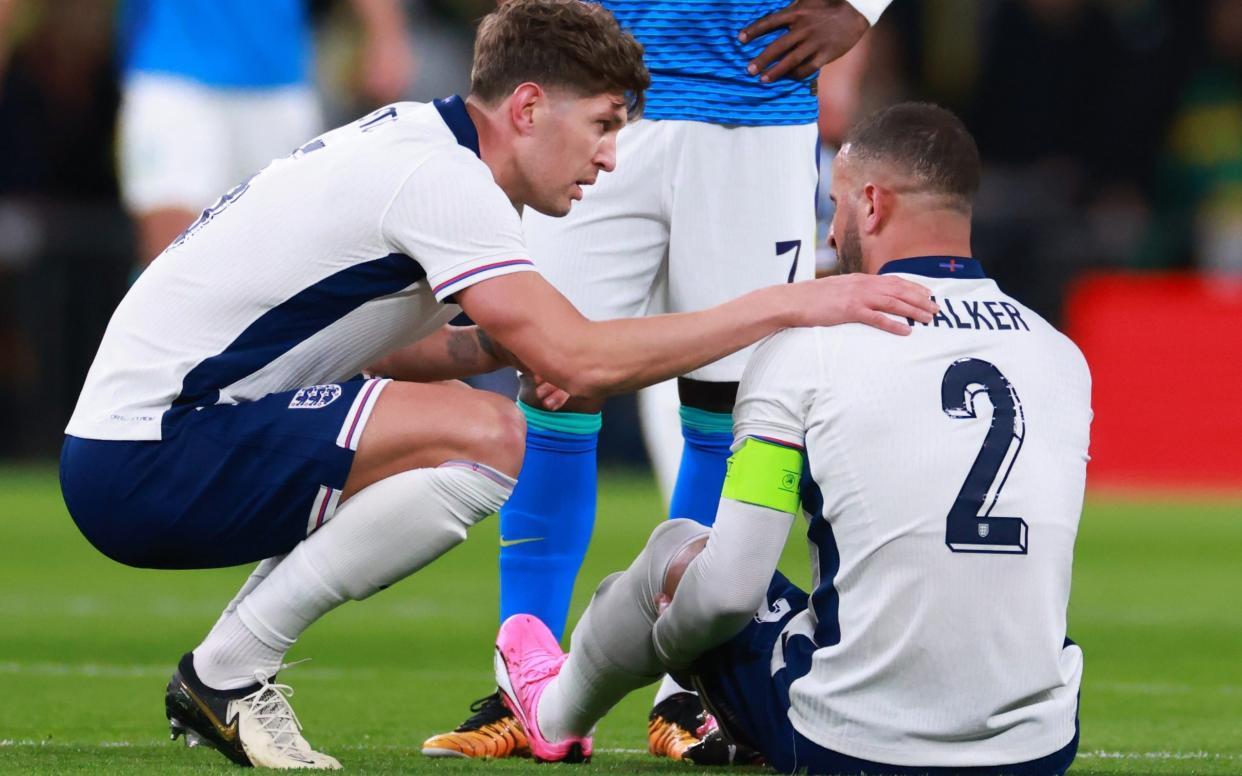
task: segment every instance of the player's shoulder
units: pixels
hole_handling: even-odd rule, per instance
[[[787,383],[800,374],[817,374],[820,368],[819,339],[819,330],[810,328],[789,328],[774,333],[759,342],[747,363],[742,380],[743,385],[753,387],[774,381]]]
[[[1071,337],[1038,312],[1002,291],[1002,297],[1007,304],[1017,309],[1022,320],[1033,333],[1040,336],[1043,347],[1050,349],[1057,360],[1059,368],[1079,372],[1089,380],[1089,369],[1086,359],[1081,350]]]
[[[482,160],[475,147],[462,143],[444,122],[432,104],[411,104],[420,109],[419,114],[410,121],[410,125],[394,134],[392,151],[386,163],[400,165],[403,189],[420,199],[432,198],[443,203],[469,203],[471,207],[488,208],[493,206],[512,210],[512,206],[497,183],[489,167]]]
[[[779,330],[759,341],[755,349],[754,358],[773,359],[782,360],[800,355],[811,355],[819,346],[820,340],[819,329],[799,327]]]

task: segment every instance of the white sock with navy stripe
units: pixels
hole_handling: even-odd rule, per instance
[[[346,600],[361,600],[420,569],[464,539],[468,528],[501,507],[517,481],[482,464],[453,460],[433,469],[418,469],[391,476],[360,491],[339,507],[334,518],[292,550],[237,606],[235,614],[224,616],[201,646],[194,650],[196,670],[205,683],[217,689],[231,689],[253,683],[255,670],[269,676],[278,669],[286,651],[309,625]]]

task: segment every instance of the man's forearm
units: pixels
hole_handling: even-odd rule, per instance
[[[722,498],[714,526],[705,548],[689,565],[678,586],[671,603],[655,623],[652,645],[668,669],[686,668],[704,652],[722,643],[740,632],[761,604],[794,520],[793,514]]]
[[[397,351],[368,367],[369,372],[411,382],[430,382],[464,378],[493,371],[505,365],[492,342],[483,330],[476,326],[444,326],[435,333]]]
[[[784,286],[754,291],[731,302],[701,312],[651,316],[642,318],[589,322],[580,330],[565,337],[563,347],[568,351],[564,363],[577,365],[576,374],[565,376],[573,385],[561,385],[575,395],[589,396],[629,391],[684,374],[739,350],[778,330],[794,324],[796,318],[782,301]]]
[[[594,397],[631,390],[688,372],[739,350],[782,328],[860,322],[897,334],[908,334],[911,326],[892,315],[929,322],[936,309],[925,287],[895,276],[850,275],[763,288],[716,307],[699,312],[597,322],[588,321],[544,279],[532,272],[520,272],[483,281],[460,291],[456,296],[464,311],[496,338],[496,342],[533,373],[576,396]]]
[[[405,17],[403,7],[395,0],[352,0],[353,7],[366,33],[370,36],[396,33],[404,29]]]

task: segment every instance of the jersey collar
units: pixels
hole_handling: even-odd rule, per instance
[[[971,258],[948,256],[922,256],[895,260],[888,262],[880,269],[878,274],[903,273],[939,278],[978,279],[987,277],[979,262]]]
[[[477,156],[481,156],[477,129],[467,111],[464,100],[458,94],[451,97],[435,100],[433,104],[460,145],[469,149]]]

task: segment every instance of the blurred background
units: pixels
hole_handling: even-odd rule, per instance
[[[823,161],[828,161],[840,136],[858,114],[903,99],[933,100],[959,112],[978,139],[987,170],[976,213],[975,254],[1006,290],[1065,329],[1085,351],[1095,374],[1092,485],[1242,489],[1242,159],[1242,0],[896,0],[861,46],[821,75]],[[106,0],[0,0],[0,459],[52,459],[107,320],[146,256],[154,227],[123,204],[118,176],[118,114],[135,34],[123,4]],[[310,0],[300,6],[314,55],[306,65],[322,128],[335,126],[394,99],[426,100],[467,89],[473,24],[492,6],[488,0],[406,0],[377,27],[364,0]],[[610,463],[643,463],[632,398],[622,397],[607,412],[600,456]],[[818,257],[822,271],[832,272],[834,258],[825,246]]]

